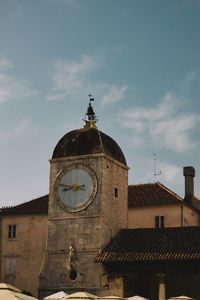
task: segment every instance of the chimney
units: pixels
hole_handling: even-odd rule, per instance
[[[185,177],[185,196],[184,200],[189,204],[191,204],[193,200],[194,194],[194,181],[193,177],[195,177],[195,169],[193,167],[189,166],[183,168],[183,174]]]

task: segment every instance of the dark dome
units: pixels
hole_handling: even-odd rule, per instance
[[[83,128],[69,132],[63,136],[56,146],[54,150],[52,158],[58,158],[72,156],[77,156],[81,155],[90,154],[104,153],[109,156],[123,164],[126,165],[126,160],[122,151],[116,142],[111,138],[107,135],[103,133],[96,128]]]

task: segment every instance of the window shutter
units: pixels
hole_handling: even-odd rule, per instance
[[[5,275],[8,275],[6,276],[10,275],[15,276],[16,274],[17,258],[6,257],[5,260]]]

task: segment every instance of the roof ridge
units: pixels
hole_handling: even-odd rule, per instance
[[[128,186],[128,201],[129,207],[151,205],[155,206],[153,205],[174,204],[178,204],[183,203],[183,199],[180,196],[173,192],[169,189],[159,182],[153,182],[155,183],[139,184]]]
[[[7,206],[0,207],[0,209],[5,210],[3,209],[7,210],[5,209],[15,208],[26,204],[39,199],[45,197],[49,196],[49,194],[45,194],[45,195],[35,198],[34,199],[23,202],[20,204],[15,205]]]
[[[178,199],[181,201],[183,201],[183,198],[182,198],[177,194],[165,186],[159,182],[158,181],[158,185],[165,190],[176,197]]]
[[[168,188],[163,184],[158,181],[156,182],[148,183],[134,184],[130,184],[129,183],[128,188],[131,187],[135,187],[149,185],[157,185],[159,186],[166,191],[177,198],[178,200],[183,201],[184,201],[184,198],[183,198],[176,193],[172,191],[172,190]],[[200,197],[199,197],[195,195],[194,194],[194,198],[199,201],[200,201]]]
[[[8,208],[1,208],[0,211],[0,215],[3,216],[17,214],[15,215],[32,214],[44,214],[48,213],[48,208],[49,194],[47,194],[43,196],[37,198],[18,205],[13,206]]]
[[[97,130],[99,138],[100,144],[101,149],[102,153],[105,153],[105,149],[104,149],[102,141],[101,132],[98,128],[94,128]]]
[[[128,187],[135,186],[149,185],[155,185],[159,183],[160,182],[155,182],[151,183],[147,183],[135,184],[128,185]]]

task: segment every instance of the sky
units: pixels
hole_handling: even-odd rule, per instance
[[[192,166],[196,169],[195,186],[195,194],[200,198],[200,166],[199,161],[200,131],[200,0],[36,0],[0,0],[0,171],[0,206],[7,206],[19,204],[47,194],[49,189],[49,160],[57,143],[62,136],[69,131],[83,127],[83,119],[88,105],[88,94],[92,93],[95,99],[93,107],[99,120],[97,124],[99,129],[113,138],[118,143],[125,155],[129,169],[129,184],[154,183],[154,154],[156,154],[156,174],[156,179],[183,198],[184,188],[183,166]]]

